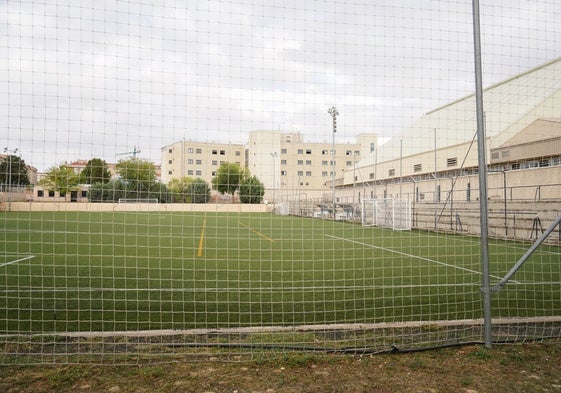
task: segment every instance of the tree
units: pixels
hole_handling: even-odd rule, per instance
[[[190,199],[191,203],[207,203],[210,199],[211,195],[210,194],[210,187],[208,183],[200,178],[195,179],[188,185],[187,192],[188,199]]]
[[[116,170],[126,187],[127,195],[126,197],[132,199],[149,198],[150,191],[157,182],[156,171],[155,165],[147,160],[136,158],[131,158],[131,159],[119,161],[116,165]]]
[[[169,188],[174,196],[174,201],[182,203],[207,203],[210,199],[210,188],[209,184],[200,178],[183,177],[179,179],[172,179],[169,183]]]
[[[147,185],[157,181],[156,168],[154,164],[145,159],[131,158],[131,159],[119,161],[116,165],[116,170],[122,179],[130,183],[135,183]]]
[[[6,155],[0,162],[0,184],[19,185],[29,185],[30,183],[27,166],[24,161],[24,160],[17,156],[13,155]]]
[[[188,203],[187,196],[187,188],[190,183],[194,181],[194,179],[190,177],[184,177],[178,178],[171,179],[168,185],[169,190],[173,193],[174,197],[174,201],[180,203]]]
[[[132,158],[128,160],[120,161],[116,166],[117,173],[120,175],[120,178],[112,180],[105,184],[98,183],[93,185],[90,189],[90,200],[98,202],[115,202],[121,199],[156,199],[161,203],[173,202],[172,193],[165,185],[158,181],[156,174],[156,167],[150,162],[146,160],[136,158]]]
[[[126,198],[127,194],[126,183],[121,179],[113,179],[106,183],[95,183],[91,185],[89,193],[89,200],[92,202],[117,202],[119,199]]]
[[[76,174],[72,168],[65,165],[60,165],[60,166],[51,167],[46,173],[44,178],[38,183],[49,191],[58,191],[61,196],[65,196],[70,191],[78,188],[79,180],[79,175]]]
[[[105,161],[98,158],[94,158],[89,160],[86,165],[83,169],[80,174],[80,183],[85,184],[108,183],[111,179],[111,174],[109,170]]]
[[[213,188],[222,194],[227,193],[233,195],[239,188],[242,181],[246,175],[246,171],[241,168],[239,164],[226,162],[226,163],[221,164],[217,171],[216,176],[212,180]]]
[[[240,202],[244,203],[257,204],[262,202],[265,190],[264,186],[258,178],[254,176],[250,176],[243,179],[240,185],[239,193],[240,197]]]

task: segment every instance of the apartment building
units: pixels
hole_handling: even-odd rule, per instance
[[[185,177],[199,177],[210,183],[220,165],[224,162],[233,162],[245,167],[263,183],[266,190],[265,199],[270,201],[288,198],[291,194],[304,192],[309,197],[319,197],[331,187],[333,178],[341,178],[344,171],[351,169],[364,155],[373,151],[377,142],[375,134],[359,134],[354,143],[342,143],[305,141],[301,133],[288,133],[279,131],[260,130],[249,132],[247,145],[198,142],[182,140],[162,148],[162,181],[167,184],[171,179]]]
[[[161,181],[167,184],[170,180],[185,177],[200,178],[210,183],[215,175],[220,165],[225,162],[237,163],[244,167],[245,165],[245,149],[243,145],[239,144],[209,143],[186,140],[182,140],[166,146],[161,149]]]

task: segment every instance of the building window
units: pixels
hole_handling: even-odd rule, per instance
[[[188,170],[187,173],[189,175],[193,175],[193,170]]]
[[[306,154],[309,154],[307,155],[312,154],[312,150],[310,149],[306,149]]]
[[[327,171],[323,171],[322,174],[323,177],[327,177],[328,176],[328,172]]]
[[[236,151],[235,154],[236,156],[240,156],[241,154],[241,152],[240,151]]]
[[[194,160],[192,159],[188,159],[188,164],[191,164],[191,166],[194,162]]]
[[[352,150],[346,150],[345,154],[348,156],[352,155]]]
[[[170,153],[173,153],[173,151],[174,150],[170,149],[169,148],[168,153],[172,154]]]
[[[286,165],[287,164],[287,160],[281,160],[281,165]]]
[[[202,154],[202,149],[201,148],[197,148],[196,151],[197,154]]]
[[[84,198],[88,197],[87,196],[87,191],[83,190],[81,193],[81,197]]]
[[[322,150],[322,154],[321,152],[322,155],[327,155],[328,154],[328,150]]]
[[[520,163],[514,163],[511,165],[511,169],[513,170],[517,170],[520,169]]]
[[[212,164],[214,166],[218,165],[218,163],[215,159],[214,161],[213,159]]]
[[[312,165],[312,161],[310,160],[306,160],[306,165],[309,165],[307,166]]]
[[[415,164],[414,167],[414,172],[421,172],[422,170],[422,164]]]
[[[287,150],[288,149],[285,148],[281,149],[281,154],[287,154]]]
[[[346,161],[346,166],[352,166],[353,165],[352,161]]]
[[[328,165],[328,161],[326,160],[322,160],[322,164],[323,166],[327,166]]]
[[[194,149],[193,151],[193,148],[188,148],[187,151],[189,153],[193,153]]]
[[[447,166],[450,167],[457,166],[457,157],[452,157],[454,158],[448,158],[447,161]]]
[[[306,176],[310,177],[311,175],[312,177],[312,172],[310,171],[306,171]]]
[[[172,164],[173,162],[173,160],[169,160],[168,163],[168,164]]]
[[[388,173],[389,176],[395,176],[395,169],[390,169]]]
[[[202,171],[201,170],[197,170],[196,173],[197,176],[201,176],[202,175]]]
[[[303,160],[298,160],[297,163],[299,165],[303,165]]]
[[[54,197],[55,196],[55,192],[53,190],[49,190],[48,192],[48,196],[50,197]]]
[[[38,190],[37,195],[39,197],[43,197],[44,195],[44,190]]]
[[[466,194],[466,201],[469,202],[471,201],[471,183],[467,183]]]
[[[203,164],[202,163],[202,160],[198,159],[197,161],[196,159],[196,164],[199,165]]]
[[[369,173],[369,179],[374,179],[374,173],[372,172],[373,173]]]
[[[298,171],[297,174],[299,176],[303,176],[303,171]]]
[[[303,149],[298,149],[297,152],[299,154],[303,154]]]
[[[213,177],[216,176],[216,171],[212,171],[211,174]]]
[[[282,170],[281,172],[281,176],[286,176],[287,175],[287,171],[286,170]]]
[[[330,161],[330,165],[333,165],[331,166],[336,165],[336,161]]]
[[[214,155],[218,154],[218,151],[213,149],[212,152],[213,156]]]
[[[220,150],[220,155],[225,155],[225,150]]]

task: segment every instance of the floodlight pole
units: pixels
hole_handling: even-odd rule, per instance
[[[335,136],[337,124],[336,121],[336,117],[340,114],[334,105],[328,110],[328,112],[332,117],[333,121],[332,144],[332,197],[333,215],[333,219],[335,219],[336,212],[335,183],[335,171],[336,173],[335,164]]]
[[[6,188],[8,196],[8,210],[10,213],[11,209],[11,205],[12,183],[12,155],[16,154],[18,150],[18,148],[14,149],[8,149],[7,147],[3,149],[8,158],[8,183]],[[7,187],[9,187],[9,191],[8,191]]]
[[[472,0],[473,15],[474,43],[474,57],[475,73],[477,130],[478,142],[478,164],[480,195],[480,217],[482,273],[482,286],[481,290],[483,297],[484,336],[485,346],[491,349],[492,341],[491,296],[489,269],[488,228],[487,182],[487,172],[485,138],[485,123],[483,105],[482,71],[481,58],[480,24],[479,9],[479,0]]]

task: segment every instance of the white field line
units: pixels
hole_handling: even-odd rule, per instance
[[[0,267],[2,267],[10,265],[27,260],[34,258],[36,257],[33,255],[22,258],[18,259],[8,262],[1,264],[0,263]]]
[[[481,275],[482,273],[478,271],[462,267],[457,266],[443,262],[428,258],[406,253],[399,251],[366,243],[340,237],[329,235],[325,235],[328,237],[334,238],[334,239],[353,243],[357,244],[371,248],[389,252],[400,255],[421,260],[432,263],[444,266],[453,268],[459,270]],[[499,280],[503,279],[501,277],[491,275],[489,276]],[[512,280],[512,283],[520,284],[520,282]]]

